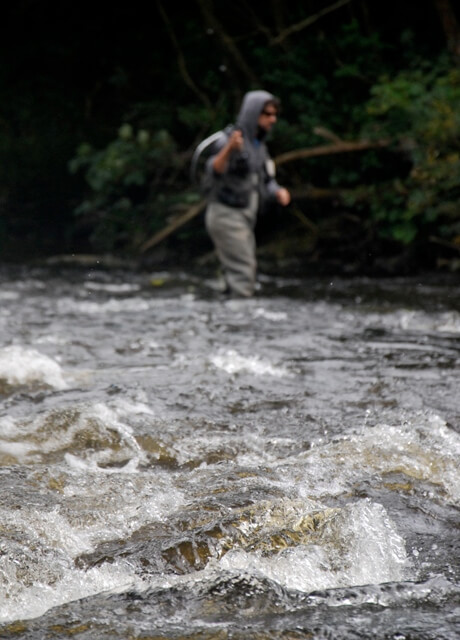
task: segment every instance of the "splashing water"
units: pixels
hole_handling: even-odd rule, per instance
[[[265,278],[257,300],[222,302],[192,277],[161,273],[162,286],[150,287],[159,278],[123,273],[35,272],[28,278],[4,272],[0,284],[0,618],[2,638],[72,636],[76,638],[152,637],[239,638],[410,638],[455,640],[459,590],[458,535],[459,477],[458,284],[355,281],[311,282]]]

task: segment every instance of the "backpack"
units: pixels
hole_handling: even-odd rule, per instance
[[[229,124],[223,129],[215,132],[200,142],[196,147],[192,156],[190,171],[190,177],[192,184],[198,184],[201,192],[204,196],[208,195],[212,185],[212,179],[204,170],[204,165],[207,157],[217,151],[220,145],[216,144],[220,141],[223,142],[231,132],[234,127],[234,124]]]

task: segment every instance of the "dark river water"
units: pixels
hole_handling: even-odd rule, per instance
[[[216,290],[216,282],[180,272],[134,273],[119,270],[3,267],[0,276],[0,638],[100,640],[123,639],[269,640],[328,639],[454,640],[460,638],[459,498],[460,494],[460,278],[444,274],[405,279],[281,279],[262,276],[259,294],[252,300],[224,300]]]

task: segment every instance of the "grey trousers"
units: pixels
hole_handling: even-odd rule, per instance
[[[249,207],[241,209],[235,208],[216,202],[211,202],[206,209],[205,220],[206,228],[214,244],[219,259],[223,269],[226,282],[232,293],[242,297],[249,297],[253,295],[255,290],[257,265],[256,258],[256,245],[254,231],[257,213],[257,195],[255,195]]]

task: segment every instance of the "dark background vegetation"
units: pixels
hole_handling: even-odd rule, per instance
[[[460,254],[460,9],[449,0],[296,0],[236,1],[208,0],[107,3],[83,0],[20,0],[3,7],[0,67],[0,260],[18,262],[61,254],[109,254],[148,265],[159,261],[204,260],[212,250],[200,212],[158,244],[147,245],[156,232],[182,217],[201,200],[199,190],[189,177],[190,158],[198,141],[232,121],[245,91],[262,87],[281,97],[283,112],[269,143],[272,155],[279,159],[278,179],[295,193],[288,211],[268,210],[260,218],[257,229],[260,258],[277,267],[296,263],[303,269],[339,268],[351,273],[405,273],[421,269],[458,270]],[[284,160],[280,154],[297,150],[311,151]],[[310,150],[329,145],[322,156]],[[345,141],[353,150],[342,151]]]

